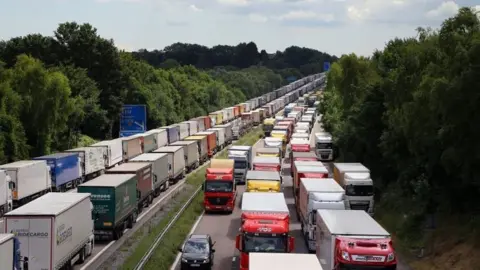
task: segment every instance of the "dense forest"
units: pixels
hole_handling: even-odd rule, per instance
[[[132,53],[118,50],[113,41],[100,36],[92,25],[67,22],[59,25],[52,37],[35,34],[13,38],[7,41],[0,41],[0,163],[51,153],[88,143],[95,139],[106,139],[117,137],[120,113],[123,104],[146,104],[148,112],[147,124],[149,129],[182,121],[238,103],[273,90],[288,83],[287,79],[292,76],[299,78],[319,71],[323,63],[316,63],[321,57],[331,60],[330,56],[311,49],[293,47],[261,60],[265,53],[258,52],[255,43],[241,44],[235,47],[218,46],[211,49],[198,45],[174,44],[160,51],[155,51],[150,54],[143,50],[136,53]],[[190,48],[200,48],[205,54]],[[196,61],[195,55],[205,60]],[[144,56],[151,55],[156,61]],[[279,69],[271,69],[272,64]],[[217,56],[209,59],[207,55]],[[224,48],[223,52],[217,48]]]
[[[359,57],[353,54],[343,56],[331,67],[321,109],[326,129],[333,133],[339,148],[340,160],[362,162],[372,170],[381,204],[401,218],[395,220],[393,232],[420,245],[426,236],[424,228],[435,225],[442,215],[449,223],[456,222],[472,225],[463,237],[454,236],[450,229],[447,237],[461,242],[479,232],[480,207],[476,202],[480,196],[480,145],[476,140],[480,138],[480,91],[480,21],[475,12],[468,8],[462,8],[457,15],[444,21],[440,29],[436,30],[418,28],[417,38],[396,39],[389,41],[383,51],[376,51],[371,58]]]

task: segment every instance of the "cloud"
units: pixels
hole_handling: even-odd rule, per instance
[[[266,16],[259,14],[251,13],[253,14],[249,14],[249,17],[250,21],[258,23],[264,23],[268,21],[268,18]]]
[[[195,12],[200,12],[204,10],[200,8],[193,4],[192,4],[188,7]]]
[[[451,16],[455,15],[458,11],[459,7],[455,2],[451,1],[441,3],[437,8],[430,10],[426,13],[426,17],[432,19],[444,19]]]
[[[246,6],[250,4],[248,1],[249,0],[217,0],[217,2],[224,5],[233,6]]]

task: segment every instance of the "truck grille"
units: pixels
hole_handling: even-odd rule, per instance
[[[368,212],[369,206],[369,204],[351,204],[350,206],[351,210],[363,210]]]
[[[213,205],[226,205],[229,199],[228,197],[214,197],[212,198],[208,198],[208,202]]]

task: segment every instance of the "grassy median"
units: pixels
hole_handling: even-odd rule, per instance
[[[148,263],[144,269],[150,270],[169,270],[178,253],[177,248],[182,244],[198,217],[203,211],[203,193],[199,192],[189,207],[184,212],[165,236]],[[142,238],[134,252],[125,261],[122,269],[129,270],[133,269],[147,251],[156,238],[163,230],[183,205],[190,197],[194,193],[192,192],[203,183],[207,166],[203,166],[202,168],[187,177],[186,184],[194,188],[191,193],[184,194],[180,201],[165,217],[147,236]],[[257,127],[238,140],[234,145],[253,145],[260,139],[263,133],[262,129]],[[216,158],[226,158],[228,151],[223,150]]]

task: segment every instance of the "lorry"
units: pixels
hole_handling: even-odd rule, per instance
[[[390,234],[370,216],[366,212],[358,210],[318,210],[316,220],[316,255],[323,268],[328,270],[339,269],[377,269],[392,270],[396,269],[397,261]]]
[[[315,150],[318,160],[323,161],[333,161],[334,157],[333,141],[332,138],[331,134],[326,132],[318,132],[320,133],[315,133]]]
[[[271,137],[275,138],[279,138],[280,139],[284,142],[285,142],[285,148],[287,143],[288,145],[289,140],[288,135],[288,131],[286,130],[275,129],[271,131]],[[285,154],[286,148],[284,149],[282,149]],[[283,146],[281,147],[283,148]]]
[[[252,128],[253,124],[253,120],[252,113],[250,112],[246,112],[244,113],[241,114],[242,123],[243,121],[244,132],[247,132]]]
[[[244,192],[242,199],[241,208],[242,212],[241,217],[241,226],[235,242],[236,249],[240,251],[240,270],[249,270],[249,253],[253,252],[270,253],[289,253],[294,251],[295,238],[289,234],[290,216],[289,210],[283,193],[266,193]]]
[[[310,138],[310,134],[306,133],[300,133],[294,132],[296,133],[293,133],[291,137],[293,139],[291,140],[296,139],[302,139],[309,140]]]
[[[264,147],[267,148],[277,148],[281,150],[281,155],[282,159],[285,155],[286,151],[286,143],[282,138],[268,137],[264,139]]]
[[[209,168],[206,169],[205,181],[202,187],[204,194],[204,206],[206,212],[216,211],[222,211],[232,213],[235,207],[236,195],[236,186],[234,178],[234,161],[226,159],[212,159]]]
[[[233,123],[230,122],[230,123],[215,126],[214,128],[222,128],[224,129],[225,137],[225,141],[226,145],[228,145],[232,143],[233,139]]]
[[[261,253],[253,252],[249,254],[249,270],[264,270],[268,269],[283,270],[301,269],[310,270],[323,270],[315,254],[286,253]]]
[[[232,135],[234,140],[238,140],[240,137],[244,135],[244,128],[242,119],[238,118],[232,121]]]
[[[86,193],[49,193],[21,207],[10,212],[5,215],[5,225],[6,231],[15,235],[19,242],[21,258],[24,263],[28,261],[28,269],[44,269],[48,270],[63,269],[71,269],[74,263],[83,263],[87,257],[91,255],[94,247],[94,222],[92,218],[92,212],[91,195]]]
[[[155,150],[154,149],[154,153],[167,153],[168,155],[170,182],[170,184],[174,184],[185,177],[185,155],[184,151],[183,146],[164,146],[166,147],[161,147]]]
[[[168,133],[166,129],[153,129],[148,131],[147,131],[143,134],[153,134],[155,139],[156,144],[156,148],[161,147],[168,145]],[[150,150],[153,151],[154,149]]]
[[[94,233],[96,239],[111,239],[118,240],[123,234],[125,228],[133,228],[138,215],[137,202],[138,198],[137,193],[137,174],[104,174],[88,182],[84,183],[77,188],[77,193],[90,193],[93,206],[93,210],[91,211],[91,215],[94,221]],[[77,221],[77,218],[72,219]]]
[[[208,161],[209,157],[209,150],[208,145],[207,136],[203,135],[193,135],[195,136],[190,136],[185,138],[184,141],[194,141],[197,143],[197,147],[199,154],[199,161],[200,165],[201,165]]]
[[[294,132],[299,133],[305,133],[309,134],[310,132],[310,128],[311,128],[308,122],[298,122],[295,127]]]
[[[209,114],[209,116],[211,120],[212,126],[213,126],[224,123],[223,122],[223,113],[221,111],[217,111]]]
[[[152,164],[149,162],[129,162],[110,169],[105,172],[108,174],[112,174],[116,175],[125,174],[135,174],[137,181],[137,195],[138,207],[137,205],[138,212],[141,212],[144,207],[148,207],[153,201],[153,195],[155,187],[154,188],[152,173]]]
[[[227,144],[225,130],[224,128],[211,128],[206,131],[207,132],[212,132],[212,131],[216,133],[217,143],[217,151],[220,151],[225,148]]]
[[[294,152],[310,152],[310,140],[295,138],[297,139],[292,139],[290,143],[291,147],[290,155],[290,159],[292,159],[294,157],[292,156]]]
[[[80,159],[80,166],[82,175],[81,182],[91,179],[101,174],[105,171],[105,149],[97,147],[82,147],[64,151],[70,153],[77,153]]]
[[[271,132],[272,131],[276,121],[275,118],[268,118],[263,121],[263,125],[262,128],[264,133],[264,137],[269,137]]]
[[[130,137],[125,137],[121,138],[122,142],[123,157],[123,161],[125,162],[134,157],[139,155],[143,153],[142,144],[142,138],[140,137],[128,136]]]
[[[252,151],[253,151],[251,146],[236,145],[232,145],[228,151],[228,159],[234,159],[234,168],[235,181],[238,183],[245,183],[246,181],[245,179],[247,171],[252,168]]]
[[[200,120],[199,125],[199,131],[203,131],[208,129],[212,127],[212,125],[210,117],[206,116],[202,116],[195,118]],[[201,123],[202,121],[203,123],[203,124]]]
[[[141,143],[142,153],[147,153],[152,151],[158,148],[156,141],[156,135],[154,134],[141,133],[130,136],[133,137],[131,138],[137,137],[141,139]]]
[[[103,141],[91,145],[91,147],[95,147],[104,148],[103,153],[104,151],[104,164],[106,169],[110,168],[122,162],[123,162],[123,149],[122,140],[123,139],[119,138],[118,139]]]
[[[199,153],[197,143],[194,141],[178,141],[174,143],[169,146],[181,146],[184,148],[185,160],[185,167],[186,173],[189,173],[199,167]]]
[[[171,144],[179,140],[180,140],[180,126],[176,125],[169,125],[171,126],[166,126],[161,128],[167,130],[167,132],[168,144]]]
[[[256,151],[256,156],[263,157],[275,157],[279,159],[280,162],[281,160],[281,156],[282,152],[280,148],[276,147],[275,148],[271,147],[264,147],[262,148],[257,148]]]
[[[316,224],[315,220],[316,216],[316,212],[320,209],[345,210],[345,202],[344,200],[345,192],[342,187],[331,178],[300,178],[300,187],[298,199],[296,205],[297,215],[301,223],[302,232],[309,252],[315,252],[315,232]]]
[[[258,171],[273,171],[281,173],[281,160],[277,157],[273,157],[255,156],[252,162],[253,166],[253,170]]]
[[[24,269],[26,265],[28,269],[28,263],[25,265],[22,265],[22,260],[21,256],[20,243],[17,237],[13,234],[0,234],[0,261],[2,264],[2,269],[9,270],[17,270]]]
[[[329,176],[329,172],[327,168],[320,162],[308,161],[294,161],[293,174],[294,174],[293,179],[293,184],[294,198],[296,199],[298,195],[299,184],[300,178],[326,178]]]
[[[248,170],[246,177],[246,186],[247,184],[246,191],[249,192],[281,192],[281,177],[279,172],[275,171],[260,171]]]
[[[181,122],[188,125],[188,136],[191,136],[199,132],[198,127],[198,121],[190,120],[191,121],[187,121]]]
[[[223,138],[219,138],[218,135],[218,131],[212,130],[205,130],[207,131],[199,132],[195,135],[204,135],[208,136],[207,140],[208,140],[209,149],[210,149],[213,147],[212,157],[214,155],[222,149],[224,141],[224,136]],[[219,143],[221,142],[222,144]]]
[[[179,128],[179,140],[185,139],[184,138],[189,136],[189,124],[184,122],[180,122],[182,123],[174,124],[177,125]]]
[[[12,188],[13,184],[10,177],[5,170],[0,170],[0,221],[2,216],[13,209],[12,192]],[[3,223],[0,222],[1,230],[0,228],[0,233],[3,232]]]
[[[374,216],[374,190],[373,181],[370,175],[370,170],[361,163],[333,163],[334,170],[333,173],[334,178],[340,186],[345,189],[346,201],[347,209],[358,210],[363,210]]]
[[[317,161],[317,158],[315,153],[313,152],[293,152],[290,158],[290,162],[291,168],[290,172],[292,177],[293,177],[293,173],[294,163],[296,161]]]
[[[258,110],[254,110],[251,112],[253,123],[254,126],[258,126],[261,122],[261,120],[260,111]]]
[[[75,187],[81,183],[82,175],[82,171],[80,159],[78,153],[54,153],[56,154],[47,155],[39,157],[33,158],[33,160],[45,160],[50,168],[50,177],[52,182],[51,187],[53,191],[65,192],[67,190]]]
[[[136,162],[147,162],[151,163],[152,167],[153,189],[153,197],[158,197],[162,191],[166,191],[169,187],[169,174],[168,170],[169,166],[168,158],[168,154],[164,153],[147,153],[141,155],[134,158],[130,161],[131,163]]]
[[[51,191],[51,185],[50,168],[45,160],[24,160],[11,163],[0,165],[0,169],[6,172],[10,179],[9,181],[7,180],[8,185],[12,195],[12,204],[14,209],[31,201]]]

